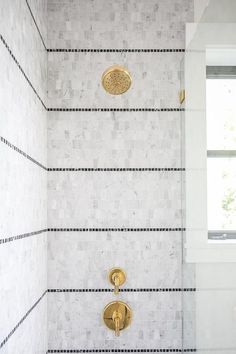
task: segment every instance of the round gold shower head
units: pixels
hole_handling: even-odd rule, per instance
[[[113,95],[119,95],[124,93],[130,88],[132,80],[130,75],[127,69],[123,67],[118,65],[114,65],[106,70],[103,74],[102,77],[102,84],[105,90],[109,93]]]

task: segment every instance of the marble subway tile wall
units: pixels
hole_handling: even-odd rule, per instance
[[[107,329],[100,318],[104,307],[115,297],[111,294],[103,293],[48,293],[49,316],[49,338],[51,338],[51,347],[68,348],[68,343],[70,343],[71,348],[92,349],[102,348],[111,349],[134,348],[132,349],[157,349],[157,343],[160,348],[181,348],[181,293],[177,292],[171,294],[162,292],[156,293],[123,293],[119,296],[119,300],[129,303],[133,311],[133,320],[132,324],[126,331],[122,332],[119,338],[115,337],[113,332]]]
[[[67,172],[59,171],[50,171],[48,177],[48,222],[49,228],[66,228],[87,227],[91,228],[95,227],[110,228],[131,227],[140,228],[144,227],[175,228],[181,228],[181,206],[180,179],[181,172],[177,171],[131,171],[103,171],[95,173],[93,171],[89,172],[71,171]]]
[[[170,286],[174,288],[181,288],[182,283],[181,274],[181,239],[179,231],[161,232],[134,232],[116,232],[108,231],[106,232],[51,232],[48,241],[48,281],[51,289],[70,288],[87,289],[91,288],[100,289],[108,286],[107,281],[107,270],[115,266],[119,266],[126,270],[128,276],[127,281],[122,288],[127,289],[134,288],[169,288]]]
[[[166,53],[139,52],[135,53],[105,53],[101,52],[91,53],[83,53],[53,52],[48,54],[48,69],[49,81],[48,88],[49,108],[62,108],[79,107],[86,108],[90,107],[115,108],[175,108],[179,106],[178,96],[180,73],[180,63],[183,58],[183,53],[176,52]],[[133,82],[129,91],[124,95],[114,96],[110,95],[102,88],[101,79],[102,74],[106,69],[115,64],[124,65],[131,73]]]
[[[180,84],[180,63],[184,55],[185,22],[191,22],[193,17],[193,1],[178,0],[174,1],[158,0],[76,1],[48,0],[48,7],[48,178],[48,225],[49,229],[48,246],[48,352],[99,350],[158,350],[182,352],[183,325],[182,310],[183,295],[193,301],[194,291],[189,280],[187,288],[183,288],[182,275],[182,207],[181,184],[183,169],[181,157],[181,111],[178,100]],[[107,303],[118,298],[126,302],[133,308],[134,316],[132,325],[117,338],[104,325],[102,319],[103,309]],[[131,89],[122,96],[110,96],[102,89],[101,78],[103,71],[113,64],[120,64],[128,67],[133,79]],[[115,297],[107,278],[109,269],[116,266],[123,267],[127,273],[127,281],[119,297]],[[189,341],[187,350],[194,351],[194,341]],[[192,334],[190,317],[189,338]]]
[[[50,151],[48,155],[48,165],[57,168],[63,167],[68,168],[72,168],[76,166],[85,168],[93,167],[116,168],[123,167],[130,168],[134,167],[139,168],[154,168],[158,165],[164,167],[177,168],[181,165],[180,152],[181,148],[180,144],[181,134],[181,112],[154,112],[143,111],[141,112],[66,112],[49,112],[48,127],[48,147]]]
[[[12,0],[0,2],[0,73],[1,78],[0,93],[0,147],[1,163],[0,186],[0,281],[1,285],[0,298],[0,353],[9,354],[45,354],[47,349],[47,303],[46,299],[47,281],[47,173],[46,167],[47,161],[47,148],[46,144],[47,132],[46,90],[47,84],[47,53],[41,38],[39,31],[43,31],[45,37],[46,21],[46,0],[18,1]],[[41,19],[36,26],[34,15],[39,19],[37,12]]]
[[[146,1],[140,0],[125,1],[121,0],[116,1],[110,0],[94,1],[80,0],[79,5],[77,1],[57,0],[50,0],[48,3],[48,10],[49,14],[48,21],[48,44],[49,48],[111,48],[115,49],[120,48],[183,48],[185,39],[185,23],[193,20],[193,3],[188,0],[150,0]]]

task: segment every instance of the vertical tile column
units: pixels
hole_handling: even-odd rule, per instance
[[[46,1],[22,1],[13,0],[2,2],[0,6],[0,68],[1,73],[0,96],[0,150],[1,162],[0,185],[0,281],[1,285],[0,298],[0,353],[9,354],[25,353],[30,354],[45,354],[47,347],[47,303],[46,299],[47,281],[47,179],[46,115],[47,53],[42,41],[39,31],[46,29]],[[42,21],[37,28],[33,15],[36,3],[42,14]]]

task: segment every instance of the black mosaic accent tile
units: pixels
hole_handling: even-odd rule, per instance
[[[0,239],[0,244],[4,244],[10,242],[22,239],[30,237],[41,234],[47,232],[47,229],[43,229],[41,230],[32,232],[23,234],[10,237],[6,238]]]
[[[189,348],[191,349],[167,349],[161,348],[163,349],[77,349],[65,350],[61,349],[59,350],[51,349],[46,353],[120,353],[118,352],[127,353],[134,353],[138,352],[147,353],[182,353],[197,352],[197,349]]]
[[[18,67],[24,77],[35,94],[45,109],[45,110],[47,109],[43,101],[39,95],[31,82],[21,66],[13,53],[3,37],[2,36],[0,33],[0,39],[8,51],[10,55]]]
[[[28,0],[25,0],[30,13],[36,28],[41,40],[45,50],[47,51],[47,49],[42,35],[39,28],[33,13],[30,6],[28,2]]]
[[[126,228],[120,227],[122,228],[48,228],[48,232],[166,232],[185,231],[185,228],[153,228],[155,227],[147,228]]]
[[[47,232],[110,232],[108,231],[117,232],[140,232],[145,231],[143,232],[167,231],[165,232],[172,231],[183,231],[186,229],[182,228],[47,228],[49,229],[44,229],[27,233],[0,239],[0,245],[3,244],[34,236]],[[127,289],[123,291],[130,291]]]
[[[0,137],[0,141],[7,145],[9,147],[23,156],[29,160],[45,170],[47,170],[47,167],[43,165],[33,158],[20,149],[18,148],[14,145],[9,142],[9,141],[2,137]]]
[[[127,48],[119,49],[98,49],[86,48],[82,49],[72,48],[59,48],[55,49],[51,48],[48,48],[47,51],[50,52],[62,52],[73,53],[77,52],[82,53],[98,53],[107,52],[112,53],[110,52],[123,53],[171,53],[175,52],[180,53],[185,53],[185,49],[181,48],[174,49],[170,48],[164,48],[146,49],[142,49],[138,48],[134,49]]]
[[[122,288],[118,291],[123,292],[196,292],[196,288]],[[49,294],[50,293],[88,293],[107,292],[114,292],[114,289],[108,288],[95,289],[89,288],[91,289],[48,289]]]
[[[47,291],[48,290],[46,290],[27,312],[26,313],[6,337],[4,339],[0,344],[0,349],[5,345],[10,338],[15,332],[19,327],[25,320],[28,316],[39,303],[43,298],[46,295]]]
[[[65,112],[182,112],[186,110],[183,108],[81,108],[75,107],[73,108],[47,108],[48,111]]]
[[[52,172],[55,171],[80,171],[97,172],[101,172],[106,171],[104,172],[116,171],[120,172],[135,171],[159,171],[157,172],[166,171],[166,172],[173,171],[185,171],[185,168],[168,168],[164,167],[162,168],[48,168],[48,171]]]

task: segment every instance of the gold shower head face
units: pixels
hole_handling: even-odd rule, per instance
[[[105,90],[109,93],[113,95],[120,95],[124,93],[130,88],[132,81],[131,77],[127,69],[123,67],[118,65],[114,65],[106,70],[103,74],[102,77],[102,84]]]

